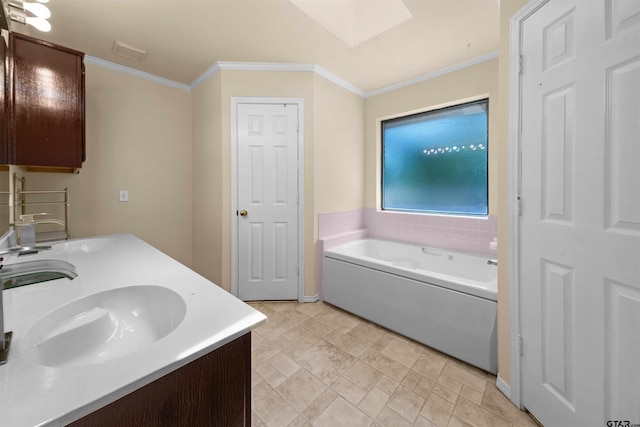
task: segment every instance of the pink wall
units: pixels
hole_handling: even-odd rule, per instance
[[[367,208],[364,212],[364,222],[371,238],[387,239],[459,251],[495,255],[496,251],[490,248],[490,244],[497,235],[497,218],[494,214],[484,218],[425,215],[383,211]]]
[[[319,214],[318,219],[318,248],[317,252],[318,256],[317,285],[319,298],[323,301],[324,289],[324,251],[331,248],[347,242],[368,237],[368,232],[364,223],[364,209],[358,209],[358,210]]]
[[[364,220],[364,209],[357,209],[357,210],[337,212],[327,213],[318,215],[318,235],[319,239],[324,239],[332,237],[337,237],[357,230],[366,228]]]
[[[490,244],[497,235],[497,217],[493,215],[483,218],[428,215],[381,211],[369,208],[350,211],[319,214],[319,221],[318,238],[324,241],[325,250],[331,245],[343,243],[353,239],[353,233],[366,229],[369,237],[399,241],[454,250],[495,255],[496,251],[490,248]]]

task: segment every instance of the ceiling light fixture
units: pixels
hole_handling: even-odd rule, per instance
[[[24,12],[28,12],[32,13],[36,17],[46,19],[50,19],[51,13],[47,6],[43,4],[39,3],[31,3],[20,0],[8,0],[8,6],[20,10]]]
[[[37,0],[39,3],[31,3],[20,0],[7,0],[4,4],[5,10],[8,10],[8,17],[13,21],[26,25],[30,25],[43,32],[47,32],[51,30],[51,25],[47,20],[52,14],[46,5],[40,3],[48,2],[48,0]],[[28,11],[31,15],[27,15]]]

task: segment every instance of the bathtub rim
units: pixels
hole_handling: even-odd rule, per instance
[[[363,256],[356,256],[344,252],[349,248],[364,241],[375,241],[386,242],[417,248],[428,248],[442,251],[446,253],[456,254],[491,260],[491,255],[470,252],[466,252],[407,242],[375,238],[364,238],[355,240],[324,250],[324,256],[326,257],[403,277],[411,278],[411,279],[492,301],[497,302],[498,291],[497,286],[497,270],[495,279],[488,282],[475,281],[461,277],[421,269],[416,270],[395,265],[375,258]]]

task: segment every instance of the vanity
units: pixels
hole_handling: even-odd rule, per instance
[[[4,290],[4,329],[14,332],[7,363],[0,367],[0,425],[13,427],[28,426],[251,426],[251,329],[265,322],[265,316],[201,276],[134,236],[124,234],[53,243],[52,249],[18,257],[15,253],[4,256],[4,265],[27,261],[59,260],[74,264],[77,275],[74,279],[63,278]]]

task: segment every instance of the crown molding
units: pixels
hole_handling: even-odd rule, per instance
[[[84,55],[84,62],[114,71],[120,72],[126,74],[167,86],[186,91],[190,91],[191,90],[190,86],[185,84],[157,76],[156,75],[144,72],[128,67],[108,61],[88,55]]]
[[[291,72],[310,72],[314,71],[314,66],[309,64],[289,63],[276,63],[254,62],[238,62],[218,61],[217,63],[221,70],[248,71],[268,71]]]
[[[398,83],[365,93],[364,97],[366,98],[375,96],[419,83],[428,80],[450,73],[457,71],[495,59],[499,57],[499,51],[494,51],[487,54],[447,67],[412,78]]]
[[[217,62],[212,65],[200,75],[189,85],[189,89],[192,91],[200,85],[211,77],[218,73],[221,69]]]
[[[205,81],[222,70],[245,71],[307,72],[312,72],[361,97],[366,98],[375,96],[409,86],[453,72],[457,71],[495,59],[499,57],[498,51],[493,51],[485,55],[409,79],[402,82],[371,91],[365,92],[318,65],[310,64],[286,63],[240,62],[217,61],[199,76],[189,85],[177,82],[94,57],[86,55],[85,62],[115,71],[121,72],[168,86],[187,91],[192,91]]]
[[[190,86],[191,90],[194,89],[206,80],[222,70],[245,71],[265,71],[288,72],[312,72],[359,96],[364,97],[365,93],[361,90],[326,70],[320,66],[311,64],[289,63],[242,62],[218,61],[198,77]]]
[[[209,78],[223,70],[246,71],[264,71],[297,72],[312,72],[314,66],[306,64],[282,63],[247,62],[218,61],[210,67],[193,81],[190,86],[190,89],[193,90]]]
[[[348,90],[361,97],[365,97],[366,93],[353,85],[333,74],[328,71],[319,65],[314,65],[314,72],[319,75],[339,86],[343,87],[344,89]]]

